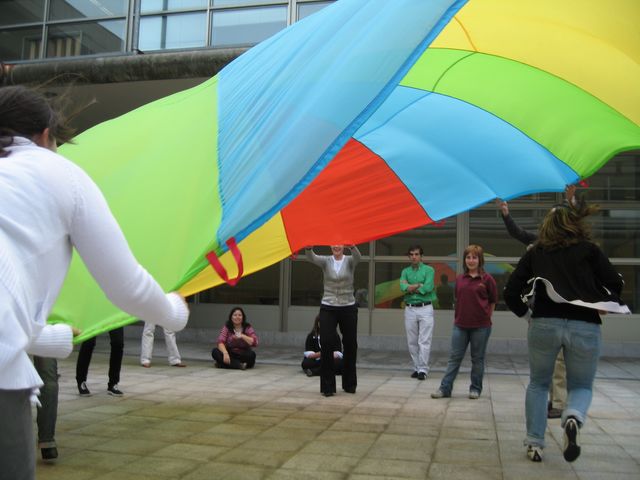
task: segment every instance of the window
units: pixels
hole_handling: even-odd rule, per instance
[[[42,26],[5,30],[0,31],[0,58],[8,60],[31,60],[39,58],[40,54],[40,47],[42,36]]]
[[[215,10],[212,14],[212,31],[211,44],[215,47],[228,47],[245,46],[256,44],[283,29],[287,26],[287,6],[272,6],[270,7],[237,9],[221,10]]]
[[[640,252],[640,213],[638,209],[638,200],[640,200],[640,153],[636,152],[621,155],[613,159],[587,181],[586,197],[589,202],[599,204],[601,211],[591,218],[592,231],[594,239],[601,247],[607,256],[611,258],[640,258]]]
[[[625,283],[621,296],[622,300],[627,304],[632,313],[640,313],[640,266],[630,266],[614,265],[618,273],[621,274]],[[606,316],[603,321],[606,326]]]
[[[258,305],[279,305],[279,299],[280,269],[280,264],[276,264],[241,279],[238,285],[234,287],[224,284],[202,292],[199,295],[199,303],[209,303],[243,305],[253,304]]]
[[[469,215],[469,230],[470,244],[476,244],[482,246],[486,256],[514,257],[518,258],[523,255],[527,246],[510,236],[507,231],[498,207],[492,203],[483,208],[471,211]],[[541,208],[534,208],[519,201],[508,202],[511,217],[519,227],[533,234],[537,232],[539,225],[551,206],[556,202],[552,201]]]
[[[209,0],[141,0],[141,13],[145,13],[163,11],[178,10],[196,8],[206,8]]]
[[[404,294],[400,289],[400,277],[403,269],[409,266],[409,261],[403,262],[376,262],[375,267],[375,308],[404,308]],[[435,309],[442,309],[444,310],[453,308],[454,298],[453,292],[455,283],[457,262],[454,256],[450,262],[430,262],[426,259],[424,263],[434,268],[434,284],[438,300],[433,303]]]
[[[140,22],[140,32],[138,48],[143,51],[184,48],[193,48],[206,46],[206,14],[202,12],[191,13],[177,14],[143,17]]]
[[[108,20],[97,22],[70,23],[51,25],[48,29],[46,57],[62,57],[117,52],[124,52],[125,26],[125,20]]]
[[[437,225],[433,224],[385,238],[376,241],[376,256],[399,256],[406,257],[408,247],[416,244],[422,246],[425,256],[446,256],[454,254],[456,250],[456,218],[454,217],[445,220]]]
[[[305,3],[298,3],[297,6],[298,10],[297,19],[300,20],[321,10],[325,7],[334,2],[331,1],[319,1],[321,2]]]
[[[45,0],[4,0],[0,2],[0,7],[2,11],[2,15],[0,15],[0,26],[17,25],[27,23],[42,22],[44,16]]]
[[[49,16],[49,20],[58,20],[88,18],[101,17],[125,17],[128,7],[128,0],[94,0],[90,1],[84,0],[51,0]]]

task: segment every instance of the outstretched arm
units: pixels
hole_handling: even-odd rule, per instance
[[[496,204],[500,209],[502,218],[506,228],[510,236],[515,239],[526,245],[529,245],[537,239],[537,235],[519,227],[510,215],[507,202],[497,198]]]

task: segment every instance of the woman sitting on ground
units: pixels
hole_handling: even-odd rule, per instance
[[[321,365],[320,318],[317,314],[312,330],[307,336],[305,343],[305,348],[304,357],[302,361],[301,366],[305,374],[310,377],[320,375]],[[337,375],[341,375],[343,367],[343,355],[340,337],[336,332],[336,337],[333,342],[334,344],[333,348],[334,370]]]
[[[234,307],[230,312],[228,320],[222,328],[217,340],[217,346],[212,351],[212,357],[216,363],[216,367],[232,369],[242,369],[253,368],[256,360],[256,355],[254,349],[258,344],[258,338],[254,329],[246,320],[246,316],[242,308],[238,307]]]

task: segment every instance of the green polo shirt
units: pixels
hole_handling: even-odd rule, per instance
[[[430,302],[434,302],[437,298],[434,287],[434,280],[435,272],[433,268],[421,262],[418,267],[414,269],[412,265],[402,270],[400,281],[400,290],[405,293],[404,300],[406,304],[414,304]],[[408,285],[420,283],[421,287],[412,293],[407,292]]]

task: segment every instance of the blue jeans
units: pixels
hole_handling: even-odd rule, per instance
[[[562,426],[566,421],[567,417],[571,416],[576,418],[580,426],[585,422],[588,409],[592,400],[592,388],[597,368],[597,363],[601,348],[601,330],[600,325],[577,320],[570,320],[555,318],[534,318],[530,323],[528,335],[530,382],[527,388],[525,405],[527,434],[525,444],[544,447],[544,438],[547,422],[547,397],[557,355],[562,347],[565,359],[568,397],[567,404],[562,415]]]
[[[446,372],[441,382],[440,389],[445,395],[449,396],[453,388],[453,384],[457,375],[468,345],[471,344],[471,358],[472,362],[470,391],[482,392],[486,348],[491,332],[491,327],[471,328],[461,328],[454,325],[453,328],[451,342],[451,350]]]

